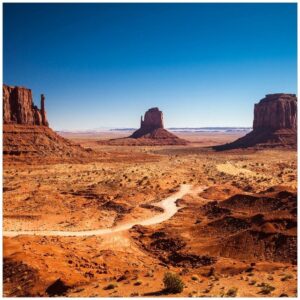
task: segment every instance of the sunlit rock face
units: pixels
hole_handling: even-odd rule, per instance
[[[3,85],[3,124],[12,124],[35,125],[40,125],[47,126],[49,125],[47,120],[45,108],[45,99],[44,95],[41,95],[41,109],[34,105],[33,101],[32,92],[31,90],[23,87]]]

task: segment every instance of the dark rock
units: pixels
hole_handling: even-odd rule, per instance
[[[216,262],[216,258],[205,255],[203,256],[192,254],[182,253],[174,251],[173,253],[168,256],[168,264],[169,262],[172,266],[179,267],[192,267],[192,268],[204,266],[208,266],[213,264]]]
[[[46,293],[51,297],[56,296],[66,295],[64,294],[71,288],[68,286],[59,278],[46,289]]]
[[[161,238],[163,239],[158,239],[154,241],[150,244],[151,248],[159,250],[168,250],[172,249],[172,251],[176,251],[183,248],[186,244],[186,243],[179,239],[173,238]]]

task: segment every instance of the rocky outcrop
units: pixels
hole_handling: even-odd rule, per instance
[[[144,119],[144,121],[142,115],[141,118],[141,122],[140,129],[134,132],[131,137],[136,138],[138,138],[150,133],[157,129],[161,128],[163,129],[164,128],[163,123],[163,113],[157,107],[149,109],[145,114]]]
[[[128,145],[184,145],[188,143],[186,140],[178,138],[177,136],[164,129],[163,120],[163,112],[156,107],[148,110],[145,114],[144,121],[142,116],[141,119],[141,123],[140,128],[131,135],[127,141]]]
[[[297,145],[297,98],[295,94],[289,94],[279,93],[277,94],[270,94],[263,98],[259,103],[255,104],[254,111],[253,131],[232,143],[218,146],[214,148],[218,150],[223,150],[239,148],[256,147],[288,147],[295,148]]]
[[[283,129],[297,129],[297,98],[295,94],[269,94],[257,104],[255,104],[254,111],[254,115],[253,130],[256,131],[274,130]]]
[[[51,163],[61,160],[70,159],[74,160],[89,159],[95,153],[89,149],[86,149],[60,136],[50,128],[49,129],[45,108],[45,97],[41,94],[41,108],[39,109],[33,104],[32,93],[30,89],[19,87],[14,87],[3,85],[3,147],[4,161],[23,161],[30,162],[42,160],[44,162]]]
[[[34,105],[33,101],[32,92],[31,90],[23,87],[11,86],[3,85],[3,124],[15,124],[32,125],[36,125],[49,126],[46,115],[45,106],[45,99],[44,95],[41,95],[41,109]]]
[[[141,116],[141,121],[140,128],[134,132],[131,136],[124,138],[119,138],[115,139],[105,140],[98,141],[99,144],[103,145],[126,146],[150,146],[173,145],[183,145],[188,144],[188,141],[181,139],[175,135],[164,129],[163,120],[163,112],[156,107],[148,110],[145,114],[144,119]]]

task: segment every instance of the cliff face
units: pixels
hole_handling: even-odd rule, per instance
[[[143,120],[141,116],[141,129],[142,129],[149,132],[149,131],[160,128],[164,128],[163,123],[163,113],[157,108],[151,108],[145,113],[144,120]]]
[[[296,95],[292,94],[269,94],[257,104],[255,104],[254,111],[254,115],[253,130],[267,130],[290,129],[297,129],[297,100]]]
[[[131,137],[135,138],[139,138],[148,134],[150,134],[157,129],[162,129],[164,128],[163,123],[163,113],[157,107],[149,109],[145,114],[144,119],[144,121],[142,116],[141,118],[141,124],[140,129],[139,129],[133,133]]]
[[[286,94],[280,93],[278,94],[273,94],[267,95],[254,106],[254,115],[253,130],[245,136],[231,143],[214,147],[217,150],[226,150],[239,148],[256,147],[282,147],[297,148],[297,98],[295,94]]]
[[[41,97],[41,109],[39,109],[34,105],[31,90],[26,88],[20,87],[15,87],[3,85],[3,124],[13,124],[34,125],[38,125],[49,126],[46,115],[45,108],[45,98],[43,94]]]
[[[16,159],[20,161],[28,161],[28,158],[33,158],[30,162],[42,160],[44,162],[51,163],[57,161],[68,159],[86,159],[93,155],[93,151],[88,150],[60,136],[50,128],[49,129],[45,108],[45,97],[41,94],[41,109],[37,108],[33,102],[31,90],[26,88],[3,85],[3,153],[6,161],[16,161]]]

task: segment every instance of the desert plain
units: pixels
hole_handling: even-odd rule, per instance
[[[179,137],[189,141],[189,145],[149,146],[122,146],[106,145],[98,141],[128,136],[128,132],[107,132],[103,133],[59,133],[65,137],[90,150],[94,153],[79,160],[45,158],[41,160],[20,155],[16,157],[4,156],[3,171],[3,226],[4,296],[135,297],[235,297],[297,297],[297,201],[297,151],[292,149],[242,149],[223,151],[215,151],[212,146],[234,141],[245,134],[244,132],[220,133],[177,133]],[[179,275],[184,285],[183,291],[177,294],[169,293],[164,289],[163,278],[166,271]],[[166,206],[162,204],[164,200],[169,201]]]

